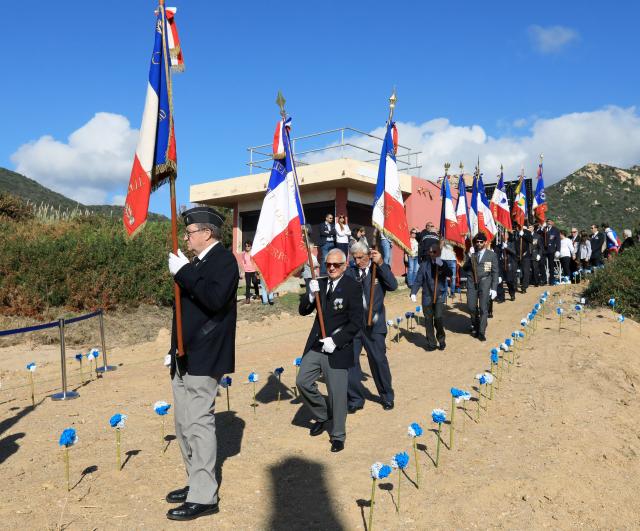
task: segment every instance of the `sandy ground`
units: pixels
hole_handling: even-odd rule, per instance
[[[284,366],[283,384],[292,385],[295,375],[293,359],[300,354],[312,320],[297,316],[272,317],[260,323],[238,323],[237,370],[231,390],[231,412],[223,395],[216,401],[221,483],[220,513],[188,524],[166,521],[166,491],[185,485],[184,472],[173,432],[173,415],[167,418],[167,440],[161,444],[161,424],[151,407],[156,400],[172,401],[169,378],[161,360],[167,349],[168,331],[160,330],[156,341],[129,346],[109,345],[109,361],[119,369],[82,385],[72,346],[68,363],[70,384],[80,392],[80,399],[55,403],[46,396],[59,388],[59,361],[56,346],[15,345],[0,349],[2,384],[0,398],[0,529],[208,529],[365,529],[371,492],[370,465],[375,461],[387,462],[397,451],[408,450],[412,457],[401,487],[401,508],[397,514],[397,475],[378,484],[374,525],[377,529],[558,528],[638,529],[640,525],[640,434],[637,390],[640,385],[640,325],[627,319],[621,337],[612,312],[586,306],[580,336],[569,293],[562,294],[568,312],[560,332],[555,311],[540,319],[535,334],[520,352],[519,360],[504,376],[477,424],[475,402],[469,403],[469,418],[458,409],[454,450],[442,446],[439,468],[434,467],[436,437],[429,413],[436,406],[451,411],[450,386],[473,390],[475,374],[488,368],[489,351],[519,325],[520,320],[542,291],[531,288],[528,293],[496,307],[494,319],[490,320],[487,344],[467,336],[468,321],[458,301],[447,311],[447,351],[426,353],[422,331],[405,333],[398,344],[387,339],[396,395],[396,409],[385,413],[376,401],[368,401],[365,409],[349,417],[345,452],[331,455],[327,436],[308,437],[306,409],[283,387],[283,401],[276,403],[278,384],[270,375],[275,367]],[[76,427],[80,442],[71,449],[72,492],[65,491],[62,453],[56,442],[63,428]],[[426,429],[420,440],[421,489],[414,487],[415,467],[406,427],[416,420]],[[124,467],[116,471],[114,434],[107,421],[116,411],[130,415],[122,434]],[[25,364],[33,359],[38,363],[36,408],[32,409]],[[412,307],[405,290],[388,298],[389,315],[399,315]],[[260,373],[257,411],[251,410],[252,386],[243,383],[251,370]],[[443,426],[443,442],[449,442],[449,426]],[[370,378],[364,385],[374,391]]]

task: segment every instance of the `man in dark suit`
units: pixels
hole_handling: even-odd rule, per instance
[[[533,235],[527,228],[515,223],[513,233],[513,239],[515,251],[516,262],[516,268],[519,269],[522,276],[520,287],[522,293],[525,293],[529,286],[531,270],[531,248],[533,241]]]
[[[499,268],[499,275],[496,301],[500,303],[505,302],[505,291],[502,282],[506,282],[511,301],[515,300],[517,276],[517,269],[516,250],[514,242],[512,238],[512,233],[505,232],[505,240],[500,244],[496,244],[495,251],[498,258]]]
[[[543,227],[544,251],[546,262],[548,278],[548,283],[551,284],[558,278],[554,278],[555,268],[555,260],[560,258],[560,234],[558,230],[555,226],[553,220],[547,218],[545,227]]]
[[[444,350],[446,346],[445,341],[446,337],[443,322],[443,315],[447,292],[447,279],[452,273],[448,264],[440,258],[441,248],[439,243],[431,243],[428,252],[428,258],[420,264],[416,278],[411,290],[410,296],[413,303],[417,301],[417,292],[422,288],[422,306],[425,319],[425,328],[428,351],[433,351],[437,348]]]
[[[489,301],[496,299],[499,271],[498,260],[496,254],[486,247],[487,243],[487,237],[483,232],[479,232],[472,240],[473,246],[472,252],[467,257],[462,269],[467,272],[467,304],[470,314],[472,323],[471,328],[471,335],[482,341],[486,341],[486,331],[489,307]]]
[[[542,259],[544,256],[544,241],[541,228],[537,225],[529,227],[529,229],[532,235],[531,252],[531,267],[533,284],[537,287],[543,283],[544,279],[546,279],[546,268]]]
[[[336,247],[336,233],[335,226],[333,222],[334,218],[332,213],[328,213],[325,218],[325,222],[321,223],[319,229],[321,254],[320,263],[320,274],[324,276],[328,274],[325,265],[327,255],[330,250]]]
[[[367,354],[371,373],[384,410],[391,410],[394,406],[394,394],[390,369],[386,354],[386,345],[385,341],[387,332],[386,318],[384,302],[386,292],[396,290],[398,285],[389,265],[384,263],[381,253],[375,250],[370,250],[366,244],[357,242],[352,245],[350,251],[355,264],[344,273],[361,283],[363,291],[363,319],[360,332],[355,336],[353,343],[354,365],[349,369],[348,412],[353,413],[363,408],[365,400],[360,362],[360,356],[363,346]],[[372,325],[367,327],[370,302],[373,263],[377,264],[374,285],[374,301],[372,311]]]
[[[186,228],[184,236],[188,249],[196,255],[191,262],[179,249],[178,254],[169,253],[169,269],[181,291],[182,336],[185,353],[178,357],[175,312],[173,322],[170,354],[176,436],[184,461],[188,478],[188,486],[167,494],[167,502],[183,504],[167,512],[167,518],[174,520],[188,520],[218,512],[218,486],[215,476],[216,452],[216,436],[214,408],[218,385],[222,375],[235,371],[236,296],[239,279],[238,264],[232,253],[223,247],[220,241],[223,216],[212,208],[196,207],[182,213]]]
[[[324,257],[329,277],[311,280],[308,294],[303,295],[299,307],[299,314],[310,315],[316,307],[315,297],[319,297],[323,315],[326,337],[322,336],[317,314],[305,347],[296,383],[303,400],[317,420],[310,429],[310,436],[319,436],[330,422],[331,452],[343,451],[346,437],[347,398],[348,386],[348,370],[354,364],[353,341],[361,328],[363,319],[362,288],[360,283],[351,277],[344,275],[347,266],[345,253],[335,247]],[[329,391],[327,400],[318,390],[317,381],[322,373]]]
[[[605,242],[605,237],[604,233],[599,231],[598,225],[593,224],[591,227],[592,235],[590,239],[591,249],[591,256],[590,260],[593,267],[599,267],[603,265],[603,249]]]

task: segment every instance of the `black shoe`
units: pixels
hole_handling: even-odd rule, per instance
[[[390,410],[394,409],[394,402],[392,401],[383,401],[382,404],[383,410]]]
[[[166,501],[170,503],[185,503],[189,490],[189,486],[186,487],[169,492],[166,497]]]
[[[441,351],[445,350],[446,346],[446,343],[445,342],[441,342],[438,347]]]
[[[324,424],[326,423],[320,421],[316,421],[311,427],[309,432],[310,436],[317,436],[321,434],[324,430],[325,428]]]
[[[331,442],[331,452],[336,453],[342,451],[344,448],[344,441],[335,440]]]
[[[219,512],[218,503],[209,505],[208,504],[184,503],[178,507],[170,510],[167,513],[167,518],[173,520],[186,521],[195,519],[199,517],[214,514]]]
[[[510,299],[511,301],[515,301],[515,295],[510,295]]]
[[[488,313],[488,318],[493,318],[493,313],[491,312]]]
[[[470,333],[472,337],[477,337],[478,335],[478,331],[476,329],[472,328]]]
[[[348,412],[349,414],[353,414],[360,410],[362,410],[364,406],[362,405],[358,406],[348,406]]]
[[[436,347],[434,346],[427,346],[426,349],[428,352],[432,352],[436,350]]]
[[[478,339],[483,342],[487,340],[486,339],[485,335],[481,334],[478,334]]]

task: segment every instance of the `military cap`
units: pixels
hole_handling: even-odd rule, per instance
[[[476,234],[473,239],[474,242],[485,242],[487,241],[487,237],[485,233],[481,231]]]
[[[202,206],[198,206],[182,212],[182,215],[185,226],[197,223],[204,223],[213,225],[218,227],[222,227],[225,217],[214,209],[210,207]]]

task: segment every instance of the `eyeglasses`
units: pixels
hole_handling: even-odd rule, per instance
[[[185,238],[189,239],[193,234],[204,230],[209,230],[207,229],[198,229],[191,231],[185,230],[183,234],[184,238]]]
[[[571,233],[576,233],[579,231],[575,230],[572,230]]]
[[[333,268],[337,268],[336,269],[340,267],[345,263],[343,262],[335,263],[331,262],[327,262],[326,265],[327,269]]]

